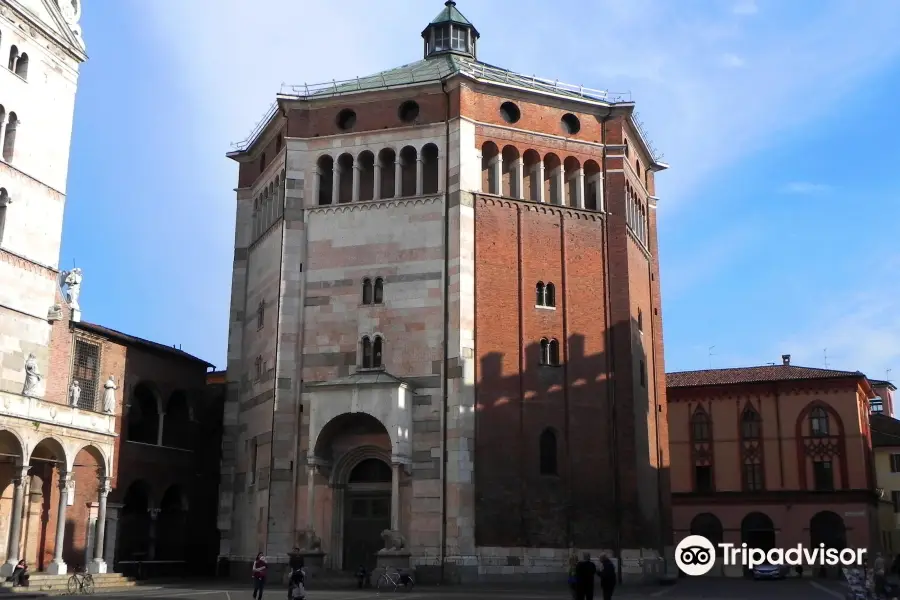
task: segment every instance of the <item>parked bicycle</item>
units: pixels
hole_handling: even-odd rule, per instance
[[[404,573],[397,569],[388,570],[386,567],[376,582],[376,588],[380,591],[388,589],[395,591],[402,587],[404,591],[409,592],[414,586],[414,580],[410,574]]]
[[[94,581],[92,575],[88,573],[81,567],[77,567],[75,571],[68,581],[67,590],[70,595],[82,594],[89,595],[94,593]]]

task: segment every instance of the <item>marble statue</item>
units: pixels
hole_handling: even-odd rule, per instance
[[[105,413],[112,414],[115,412],[116,401],[115,394],[117,387],[113,375],[110,375],[108,380],[104,385],[105,390],[104,394],[103,409]]]
[[[31,352],[28,356],[25,362],[25,381],[22,394],[29,397],[38,397],[40,393],[40,385],[42,380],[42,376],[39,372],[35,355]]]
[[[400,532],[386,529],[381,532],[382,539],[385,543],[384,550],[391,551],[399,551],[405,549],[406,545],[405,537]]]
[[[68,303],[73,310],[80,310],[79,300],[80,292],[80,288],[83,278],[82,270],[79,268],[75,268],[70,271],[66,271],[64,274],[64,282],[67,286],[66,293],[66,299]]]
[[[70,405],[73,407],[77,407],[80,398],[81,390],[79,382],[75,379],[70,386]]]

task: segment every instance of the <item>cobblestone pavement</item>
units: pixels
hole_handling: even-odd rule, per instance
[[[615,592],[614,600],[752,600],[843,600],[842,587],[836,582],[824,582],[808,580],[756,581],[736,579],[702,578],[686,578],[673,585],[644,587],[625,586]],[[307,600],[460,600],[467,599],[504,600],[571,600],[567,588],[544,585],[498,585],[480,586],[420,586],[409,592],[379,592],[373,589],[361,590],[308,590]],[[107,600],[253,600],[251,587],[228,582],[216,585],[186,583],[182,585],[142,586],[127,591],[97,594]],[[267,589],[264,600],[287,600],[286,591],[280,586]],[[595,594],[595,600],[603,600],[598,587]]]

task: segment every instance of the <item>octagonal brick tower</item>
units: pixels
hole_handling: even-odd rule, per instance
[[[450,0],[423,32],[424,59],[352,81],[286,88],[249,139],[228,155],[239,164],[223,476],[219,518],[223,557],[243,563],[262,550],[278,563],[293,546],[322,549],[328,569],[350,570],[374,562],[383,531],[399,532],[421,579],[441,577],[451,581],[517,577],[563,579],[570,548],[609,553],[622,560],[624,578],[650,577],[671,540],[666,410],[654,185],[655,174],[664,169],[644,140],[629,101],[600,92],[520,75],[478,61],[479,33]]]

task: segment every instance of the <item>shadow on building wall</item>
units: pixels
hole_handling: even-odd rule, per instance
[[[658,468],[662,451],[656,425],[665,432],[665,412],[657,405],[664,401],[665,389],[657,390],[637,322],[614,325],[604,346],[622,347],[620,334],[632,339],[633,356],[603,353],[585,354],[585,336],[574,333],[559,351],[558,365],[547,365],[546,350],[539,341],[526,346],[521,369],[510,368],[510,359],[499,352],[480,357],[476,379],[476,431],[475,435],[476,545],[572,548],[599,548],[615,550],[644,548],[660,550],[671,543],[671,511],[668,467]]]

